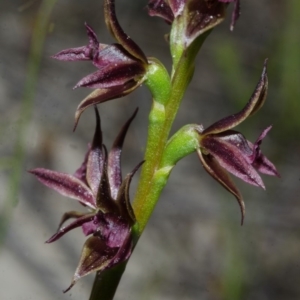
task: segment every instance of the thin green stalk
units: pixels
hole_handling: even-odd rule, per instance
[[[166,183],[167,178],[162,176],[157,176],[158,167],[160,164],[173,122],[177,114],[182,98],[189,83],[192,77],[194,69],[194,60],[202,44],[209,33],[206,33],[200,37],[189,47],[187,51],[183,53],[172,78],[171,83],[171,90],[170,97],[166,102],[164,109],[164,121],[159,124],[156,122],[151,122],[151,115],[157,115],[153,111],[156,107],[154,104],[150,113],[150,119],[148,133],[147,150],[145,156],[145,164],[143,168],[136,195],[133,203],[133,207],[138,224],[138,228],[136,233],[139,237],[144,229],[153,211],[161,193]],[[161,173],[170,171],[166,169],[164,170],[160,170]],[[148,147],[152,149],[148,152]]]
[[[90,297],[90,300],[112,300],[114,297],[117,288],[124,271],[125,271],[126,265],[127,262],[123,262],[125,263],[120,264],[113,268],[101,273],[97,273],[95,279]]]

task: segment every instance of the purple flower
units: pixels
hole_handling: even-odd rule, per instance
[[[182,25],[178,27],[184,27],[183,34],[185,47],[187,47],[200,35],[222,22],[225,16],[225,10],[229,2],[236,2],[232,16],[231,25],[231,30],[233,30],[236,21],[240,14],[240,0],[149,0],[148,5],[149,16],[155,16],[162,17],[168,24],[172,24],[175,20]]]
[[[63,61],[83,61],[90,60],[98,70],[82,79],[76,84],[74,88],[81,87],[86,87],[95,88],[96,90],[86,97],[78,106],[75,117],[75,127],[78,122],[80,115],[87,107],[113,99],[125,96],[140,86],[144,79],[148,64],[148,60],[143,52],[135,42],[123,31],[116,18],[114,1],[109,0],[105,0],[105,20],[108,28],[116,40],[117,44],[108,45],[99,43],[98,39],[94,31],[89,25],[85,24],[89,41],[88,45],[80,47],[72,48],[63,50],[52,57]]]
[[[109,154],[102,142],[102,137],[99,113],[95,107],[96,115],[96,128],[92,144],[89,148],[85,157],[84,161],[78,170],[72,175],[45,169],[39,168],[28,171],[36,176],[41,183],[63,195],[76,200],[89,209],[88,213],[73,212],[75,211],[65,213],[62,218],[58,230],[46,243],[50,243],[55,241],[74,228],[81,227],[85,235],[91,235],[84,244],[80,260],[71,284],[67,291],[75,284],[78,279],[92,272],[105,270],[114,266],[128,259],[132,251],[132,238],[131,229],[135,221],[134,213],[130,203],[129,194],[129,188],[132,177],[139,167],[141,163],[130,173],[122,180],[120,159],[121,161],[121,156],[122,146],[128,129],[137,112],[137,109],[133,115],[124,125],[116,139]],[[63,226],[63,223],[71,218],[76,219],[66,226]]]
[[[267,95],[268,83],[266,65],[267,61],[266,59],[261,77],[249,101],[243,109],[239,112],[224,118],[218,121],[207,128],[199,132],[199,139],[200,147],[197,152],[201,162],[206,171],[226,189],[236,197],[240,206],[242,214],[242,224],[244,219],[245,207],[241,194],[231,179],[226,171],[230,172],[237,177],[250,184],[261,187],[265,189],[264,184],[258,172],[279,177],[279,174],[274,166],[262,153],[260,149],[261,142],[271,128],[271,125],[262,132],[254,144],[249,141],[240,133],[232,129],[259,110],[263,105]]]

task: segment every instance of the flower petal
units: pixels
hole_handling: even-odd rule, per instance
[[[87,32],[87,34],[89,38],[89,44],[87,47],[91,50],[92,54],[92,58],[102,49],[106,48],[107,45],[104,45],[100,47],[101,44],[99,42],[96,34],[94,30],[86,23],[83,25],[85,25]]]
[[[91,190],[89,189],[87,185],[74,176],[64,173],[49,170],[41,168],[37,168],[29,171],[29,172],[36,176],[38,180],[46,186],[56,191],[62,195],[77,200],[83,204],[91,208],[96,209],[96,202]]]
[[[125,123],[114,142],[108,156],[108,176],[110,185],[111,193],[112,198],[115,199],[117,198],[118,191],[121,185],[122,180],[121,165],[121,154],[124,140],[128,129],[131,123],[135,117],[138,111],[138,107],[132,115],[129,120]]]
[[[272,127],[273,126],[270,126],[264,130],[258,138],[254,145],[248,141],[248,142],[250,146],[253,150],[253,154],[250,158],[252,165],[260,172],[268,175],[280,177],[280,175],[277,170],[274,164],[267,159],[262,153],[260,149],[260,146],[262,142],[262,139],[265,137]]]
[[[90,106],[93,105],[99,104],[107,101],[125,96],[134,90],[139,86],[140,86],[141,82],[137,82],[133,80],[132,80],[122,85],[109,88],[105,89],[98,89],[94,91],[90,94],[83,100],[82,101],[77,108],[75,115],[75,121],[74,130],[76,129],[79,119],[83,111]]]
[[[203,135],[219,133],[230,129],[238,125],[261,108],[265,101],[267,94],[268,83],[267,72],[267,58],[264,63],[264,67],[259,81],[254,92],[251,97],[249,101],[246,105],[241,111],[237,113],[224,118],[218,121],[207,128],[202,132]]]
[[[88,185],[86,178],[87,164],[89,154],[90,150],[90,144],[88,144],[88,149],[85,155],[85,157],[83,162],[79,168],[75,171],[74,176],[75,177],[79,179],[79,180],[83,182],[87,185]]]
[[[149,15],[152,16],[162,17],[166,22],[170,24],[172,23],[174,19],[174,15],[170,6],[166,0],[150,0],[148,3],[148,7],[147,5]]]
[[[93,29],[86,23],[85,24],[85,25],[89,39],[89,44],[86,46],[79,47],[66,49],[61,51],[58,53],[52,56],[52,58],[63,61],[77,61],[92,60],[98,53],[100,51],[106,48],[108,46],[104,44],[99,44],[97,37]]]
[[[110,212],[114,212],[117,210],[115,201],[114,200],[111,196],[110,188],[109,183],[107,171],[107,151],[104,145],[105,155],[101,179],[98,190],[97,195],[96,204],[97,202],[97,208],[101,210],[101,212],[107,213]]]
[[[187,1],[185,0],[168,0],[170,6],[172,10],[175,17],[175,18],[182,14],[183,11],[185,7]]]
[[[79,217],[74,221],[68,225],[64,227],[61,227],[51,238],[46,241],[46,243],[51,243],[57,240],[71,230],[81,226],[86,223],[92,221],[95,215],[95,213],[91,213],[89,214],[85,214],[80,217]]]
[[[131,55],[145,64],[148,64],[147,59],[145,55],[138,45],[124,32],[117,19],[115,11],[115,5],[114,0],[105,0],[104,3],[104,7],[105,21],[107,25],[108,28],[111,32],[115,38],[124,48]]]
[[[136,79],[144,75],[145,71],[138,62],[131,62],[133,63],[114,64],[110,64],[97,71],[93,73],[88,75],[80,80],[74,87],[74,89],[80,87],[84,87],[104,89],[121,85],[125,84],[131,80]]]
[[[116,202],[119,206],[121,211],[121,215],[125,218],[133,225],[136,221],[133,209],[132,208],[130,201],[129,193],[129,189],[132,178],[136,172],[144,162],[145,161],[141,161],[133,170],[133,171],[128,174],[122,183],[119,189]]]
[[[198,149],[197,152],[199,158],[205,170],[217,181],[227,190],[235,196],[237,200],[240,207],[241,213],[241,224],[243,225],[244,218],[245,214],[245,205],[242,196],[237,188],[231,179],[226,171],[221,167],[213,156],[209,154],[208,155],[204,155],[201,151],[202,150]]]
[[[185,39],[185,46],[187,47],[200,35],[221,23],[225,17],[225,5],[217,1],[213,1],[213,2],[205,0],[189,0],[186,5],[185,12],[187,21],[187,25]]]
[[[118,247],[118,248],[122,246],[130,233],[131,229],[127,221],[118,214],[114,213],[103,213],[99,212],[97,216],[98,228],[97,232],[93,235],[100,235],[101,239],[105,241],[108,246],[112,248]]]
[[[112,248],[108,247],[104,241],[100,237],[96,236],[92,236],[88,238],[83,247],[80,260],[77,268],[73,277],[71,284],[64,292],[65,293],[70,290],[79,279],[93,272],[105,270],[109,265],[118,252],[119,248]]]
[[[59,231],[64,223],[68,220],[72,218],[76,218],[76,219],[85,215],[87,214],[85,213],[75,211],[71,211],[69,212],[64,213],[58,226],[57,232],[58,231]]]
[[[95,55],[93,59],[93,63],[96,67],[100,69],[107,66],[108,65],[113,65],[115,66],[128,64],[132,63],[136,63],[142,66],[143,69],[145,69],[144,65],[140,62],[137,62],[135,58],[128,54],[128,52],[119,44],[113,44],[106,47],[100,51]]]
[[[100,183],[102,173],[103,165],[102,142],[102,136],[100,118],[99,113],[97,107],[95,107],[96,123],[96,128],[93,139],[92,145],[90,150],[89,153],[87,165],[86,179],[96,199]]]
[[[91,51],[88,47],[89,46],[83,46],[81,47],[80,47],[65,49],[50,57],[61,61],[79,61],[92,60]]]
[[[210,154],[215,157],[218,162],[223,168],[237,177],[250,184],[264,188],[265,188],[262,179],[256,171],[252,166],[247,160],[244,153],[237,147],[233,144],[214,135],[210,135],[204,137],[201,141],[201,146]]]

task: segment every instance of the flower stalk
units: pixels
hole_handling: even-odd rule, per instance
[[[168,139],[171,128],[179,108],[186,89],[190,82],[194,71],[194,62],[197,55],[210,30],[196,39],[193,44],[182,53],[176,68],[173,73],[170,84],[170,89],[169,93],[163,88],[161,91],[156,85],[151,83],[158,81],[155,73],[151,74],[145,82],[154,96],[152,108],[150,113],[148,129],[148,137],[145,158],[145,163],[143,167],[136,195],[132,205],[138,222],[137,236],[141,235],[153,211],[161,193],[167,182],[169,173],[159,169]],[[162,94],[170,97],[164,99],[163,104],[158,105],[156,99],[161,97]]]

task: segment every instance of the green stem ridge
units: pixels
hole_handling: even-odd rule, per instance
[[[160,194],[167,182],[171,169],[160,170],[162,159],[172,125],[177,113],[186,89],[191,80],[194,70],[194,63],[196,56],[200,49],[202,44],[209,33],[209,31],[201,36],[187,49],[182,53],[172,76],[170,86],[168,81],[157,86],[155,84],[158,80],[155,75],[149,74],[146,84],[149,88],[153,96],[153,103],[149,118],[148,137],[144,164],[135,199],[133,202],[133,208],[137,219],[138,225],[135,229],[134,233],[139,237],[142,233],[151,215],[158,200]],[[157,101],[163,93],[164,99],[158,102],[164,106],[157,105]],[[165,92],[168,88],[169,93]],[[165,98],[169,95],[168,99]]]

